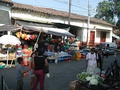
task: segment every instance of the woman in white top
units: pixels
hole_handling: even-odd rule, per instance
[[[90,54],[89,52],[86,56],[86,59],[87,63],[86,64],[87,68],[87,72],[93,74],[95,73],[95,69],[97,68],[97,60],[96,62],[97,56],[95,52],[95,50],[96,49],[92,48]]]

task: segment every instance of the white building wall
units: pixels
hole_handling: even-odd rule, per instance
[[[43,17],[37,14],[30,14],[25,12],[25,13],[19,11],[16,11],[12,12],[12,17],[22,18],[22,19],[35,21],[42,22],[40,21],[46,22],[53,23],[51,22],[58,23],[68,24],[68,20],[67,16],[65,19],[65,17],[55,16],[50,15],[49,17],[49,15],[47,16],[46,14],[45,18],[43,15]],[[105,30],[109,32],[106,34],[106,41],[112,42],[112,27],[110,26],[103,25],[90,23],[89,27],[88,38],[89,41],[90,37],[90,30],[94,30],[95,32],[95,42],[100,42],[100,31],[101,30]],[[70,24],[76,26],[83,27],[83,30],[77,31],[78,34],[76,35],[81,35],[78,37],[82,37],[81,40],[81,41],[86,42],[87,38],[87,22],[82,21],[78,20],[74,20],[72,18]],[[99,30],[97,29],[101,29]],[[81,34],[82,32],[82,36]]]
[[[87,29],[84,29],[83,32],[83,42],[86,42],[87,38]]]
[[[96,35],[95,42],[98,43],[100,42],[100,36],[101,32],[100,31],[96,31]]]
[[[106,42],[112,42],[112,32],[108,32],[107,34],[106,32]]]

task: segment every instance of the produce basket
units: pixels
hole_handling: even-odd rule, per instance
[[[84,84],[88,83],[90,82],[86,80],[86,77],[91,76],[91,74],[85,73],[79,73],[78,75],[77,73],[77,78],[80,82]]]

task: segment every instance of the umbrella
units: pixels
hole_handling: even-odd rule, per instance
[[[12,35],[4,35],[0,37],[0,43],[5,45],[9,44],[14,45],[20,45],[21,44],[20,40],[16,37]]]
[[[20,45],[21,44],[20,40],[16,37],[12,35],[4,35],[0,37],[0,44],[9,45],[9,44],[12,45]],[[7,65],[5,66],[8,66],[8,58],[9,48],[8,46],[7,55]]]

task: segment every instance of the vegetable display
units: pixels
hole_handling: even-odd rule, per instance
[[[83,81],[86,81],[86,77],[91,77],[93,75],[88,73],[83,72],[78,74],[77,73],[77,78]]]
[[[100,77],[97,75],[93,75],[89,73],[83,72],[78,74],[77,73],[77,77],[80,81],[89,82],[90,85],[98,85],[98,83],[103,84],[104,82],[104,80]]]

